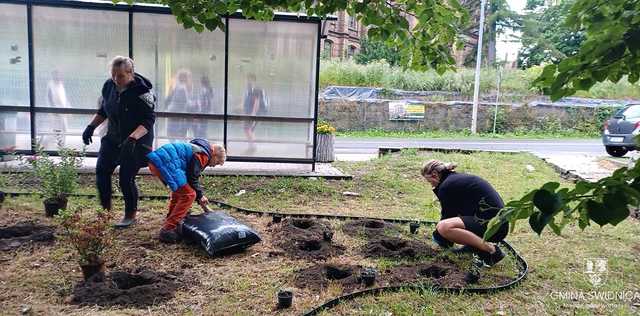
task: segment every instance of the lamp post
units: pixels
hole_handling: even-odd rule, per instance
[[[477,123],[478,107],[479,99],[480,77],[480,72],[482,59],[482,53],[483,33],[484,25],[486,0],[482,0],[480,10],[480,17],[479,24],[477,49],[475,74],[474,93],[473,103],[472,118],[471,133],[476,135],[477,131]]]

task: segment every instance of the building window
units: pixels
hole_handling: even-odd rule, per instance
[[[329,58],[333,57],[332,56],[333,43],[329,40],[326,40],[326,38],[324,42],[323,52],[324,56]]]
[[[357,48],[355,46],[351,45],[349,45],[347,49],[347,56],[348,58],[352,58],[356,53],[357,52]]]
[[[349,16],[348,19],[348,23],[349,29],[356,30],[357,32],[357,21],[355,17],[351,16]]]

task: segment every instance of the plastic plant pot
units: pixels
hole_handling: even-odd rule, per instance
[[[273,223],[280,223],[282,219],[282,216],[280,215],[273,215],[272,217]]]
[[[4,200],[5,200],[5,196],[6,196],[5,192],[1,191],[0,192],[0,205],[3,204]]]
[[[411,224],[409,225],[411,234],[416,234],[420,226],[420,224],[415,222],[411,222],[413,223],[409,223]]]
[[[332,232],[328,232],[326,231],[324,232],[323,233],[323,240],[327,242],[331,242],[333,237],[333,233]]]
[[[60,209],[66,209],[67,207],[67,199],[65,198],[51,198],[44,200],[44,210],[47,217],[52,217],[59,214]]]
[[[84,280],[87,281],[91,280],[93,281],[100,282],[104,280],[105,274],[105,268],[104,261],[101,260],[96,263],[92,264],[81,265],[81,269],[83,274]]]
[[[280,290],[277,295],[278,301],[278,307],[281,308],[288,308],[292,306],[293,296],[293,292],[289,290]]]
[[[365,268],[361,273],[361,279],[365,286],[369,287],[376,283],[375,282],[377,272],[375,269],[371,268]]]

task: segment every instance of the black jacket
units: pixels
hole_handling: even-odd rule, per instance
[[[439,184],[433,191],[440,201],[442,219],[460,216],[474,216],[483,219],[488,220],[496,216],[499,210],[505,206],[497,191],[486,181],[478,176],[461,173],[453,172],[444,175]]]
[[[108,129],[106,137],[117,144],[121,143],[140,125],[144,126],[149,132],[137,141],[142,144],[152,147],[154,135],[153,128],[155,121],[155,116],[156,96],[151,92],[152,86],[149,80],[139,74],[135,73],[134,79],[124,91],[118,92],[115,82],[109,78],[104,84],[102,90],[102,102],[97,114],[108,119]]]

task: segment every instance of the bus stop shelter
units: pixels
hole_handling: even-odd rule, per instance
[[[272,21],[264,22],[245,19],[240,13],[224,17],[227,32],[186,30],[176,22],[168,7],[147,4],[115,5],[110,2],[33,0],[27,1],[0,0],[0,149],[25,154],[34,154],[36,142],[55,155],[60,141],[65,147],[82,148],[81,133],[96,111],[102,85],[109,76],[108,63],[116,55],[133,57],[137,72],[151,80],[158,98],[154,148],[169,142],[201,137],[222,144],[227,148],[229,161],[309,163],[315,165],[315,128],[317,121],[321,22],[320,18],[294,14],[277,14]],[[248,113],[244,105],[250,83],[263,91],[265,107],[255,114]],[[105,123],[96,132],[93,143],[87,147],[87,156],[96,156],[99,146],[98,137],[107,131]]]

